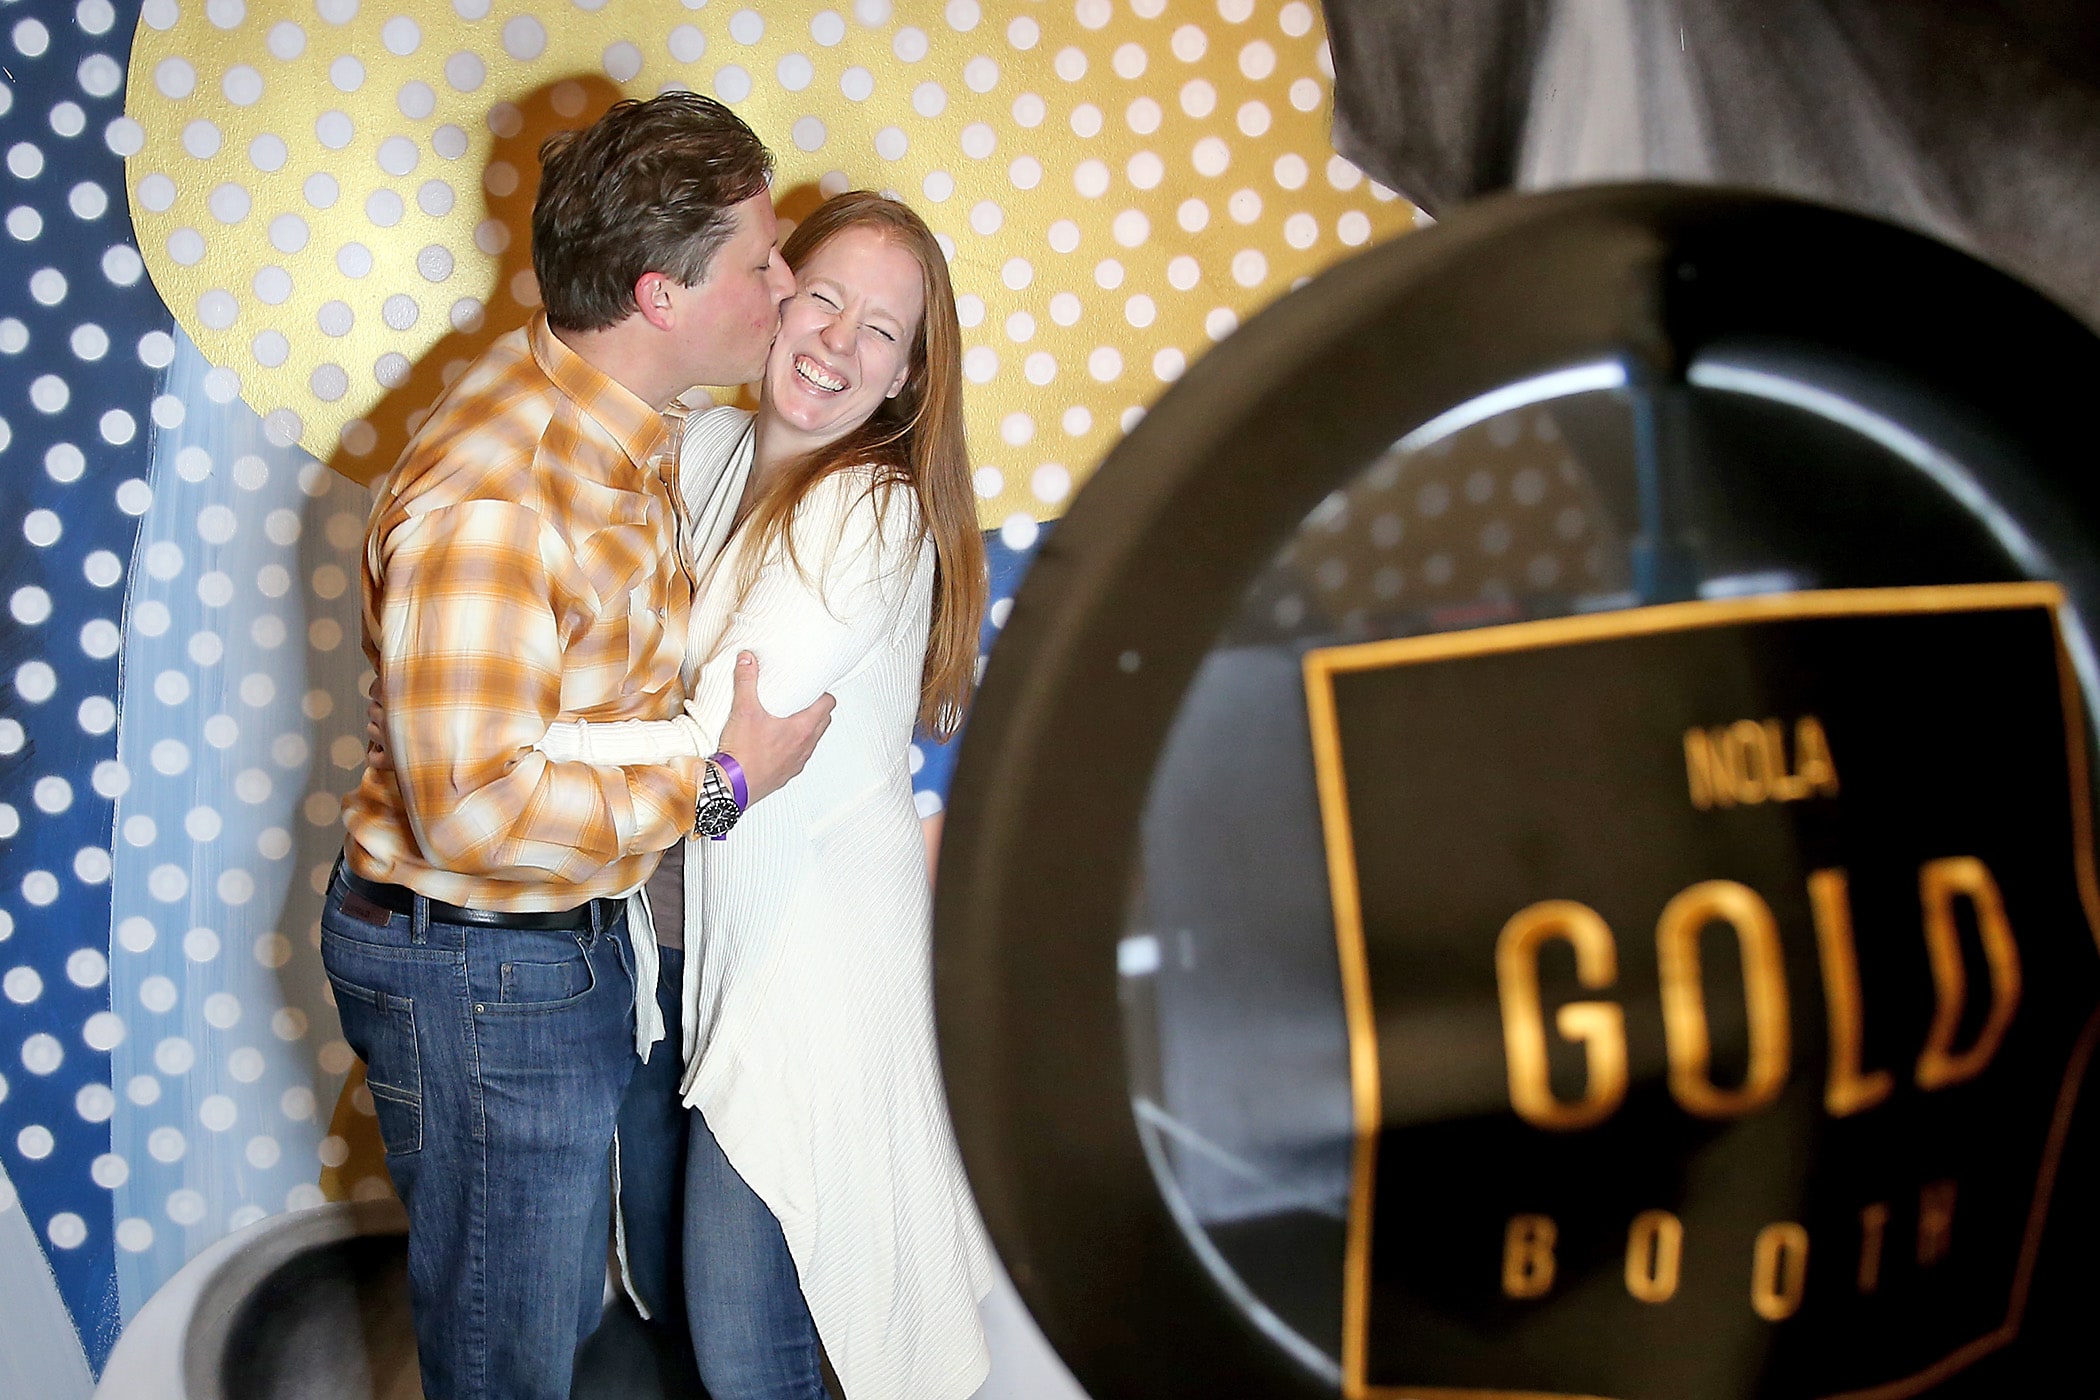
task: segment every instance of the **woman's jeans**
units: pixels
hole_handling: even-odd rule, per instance
[[[652,1315],[669,1325],[682,1318],[689,1327],[700,1374],[713,1400],[824,1400],[818,1341],[778,1220],[726,1160],[700,1113],[683,1107],[681,1094],[683,952],[662,948],[658,999],[665,1016],[666,1038],[636,1072],[619,1116],[622,1207],[630,1278]]]
[[[713,1400],[825,1400],[816,1331],[800,1288],[798,1274],[777,1219],[725,1157],[700,1112],[692,1110],[689,1117],[684,1264],[689,1319],[700,1373]]]
[[[408,1275],[424,1393],[431,1400],[567,1400],[576,1351],[601,1317],[610,1200],[610,1156],[615,1117],[634,1065],[631,962],[623,915],[602,903],[599,926],[573,932],[467,927],[379,909],[336,880],[323,906],[322,954],[348,1044],[364,1059],[390,1173],[409,1215]]]

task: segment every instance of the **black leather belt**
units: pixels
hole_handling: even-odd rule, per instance
[[[601,927],[611,922],[618,900],[593,900],[571,909],[555,911],[490,911],[459,906],[422,896],[407,887],[364,879],[339,861],[336,872],[350,893],[386,911],[414,916],[416,899],[423,898],[431,921],[479,927],[559,931],[586,930],[592,926],[592,904],[606,905],[600,914]]]

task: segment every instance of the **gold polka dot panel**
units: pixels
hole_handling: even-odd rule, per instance
[[[616,99],[685,86],[729,102],[780,155],[776,194],[788,220],[846,187],[882,188],[919,208],[949,251],[965,336],[966,406],[983,521],[1053,517],[1136,416],[1206,348],[1331,260],[1414,225],[1415,211],[1331,150],[1331,69],[1317,7],[1301,0],[771,0],[761,8],[719,0],[145,0],[131,62],[128,111],[142,133],[126,182],[144,256],[161,295],[208,358],[232,372],[270,430],[366,481],[389,465],[418,415],[473,355],[537,304],[526,241],[541,139],[588,122]]]

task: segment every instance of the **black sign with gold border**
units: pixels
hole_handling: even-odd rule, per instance
[[[1344,1287],[1343,1393],[1358,1398],[1677,1400],[1743,1395],[1892,1400],[1924,1389],[2016,1336],[2061,1147],[2094,1037],[2096,912],[2082,705],[2056,618],[2063,594],[2049,583],[1798,593],[1668,606],[1314,650],[1304,666],[1350,1033],[1356,1148]]]

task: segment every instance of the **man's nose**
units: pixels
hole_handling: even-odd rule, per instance
[[[793,275],[776,249],[769,259],[768,273],[771,293],[777,305],[792,295],[795,289]]]

